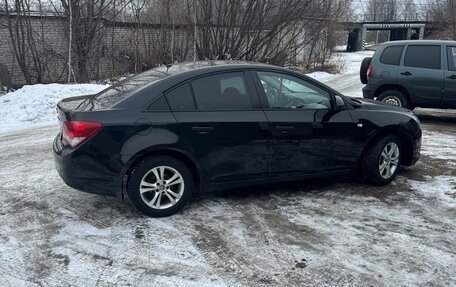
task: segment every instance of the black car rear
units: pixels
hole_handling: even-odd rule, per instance
[[[125,81],[96,95],[66,99],[60,102],[57,107],[62,129],[54,142],[55,162],[60,175],[68,185],[78,190],[114,196],[128,195],[138,209],[151,216],[167,216],[181,209],[194,190],[209,191],[253,184],[294,180],[360,170],[367,181],[377,185],[387,184],[393,180],[401,165],[412,165],[418,160],[421,135],[418,119],[409,110],[365,102],[345,97],[323,84],[292,71],[268,65],[234,64],[202,68],[174,74],[153,70]],[[175,70],[187,70],[177,66]]]

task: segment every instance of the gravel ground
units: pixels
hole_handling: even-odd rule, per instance
[[[377,286],[456,286],[456,113],[430,110],[418,110],[424,129],[422,160],[413,167],[401,170],[399,177],[393,184],[382,188],[368,186],[350,178],[333,178],[232,190],[195,196],[183,212],[171,217],[159,219],[147,218],[138,213],[129,202],[120,202],[112,198],[82,193],[67,187],[58,176],[53,165],[51,142],[58,130],[54,125],[0,134],[0,277],[2,286],[230,286],[338,286],[342,285]]]

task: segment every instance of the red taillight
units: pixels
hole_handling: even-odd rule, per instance
[[[369,81],[372,75],[373,70],[373,66],[371,65],[370,65],[367,71],[367,80]]]
[[[84,141],[89,138],[97,132],[102,127],[101,123],[90,122],[74,121],[67,121],[63,123],[62,133],[62,137],[71,147],[75,147],[79,145]]]

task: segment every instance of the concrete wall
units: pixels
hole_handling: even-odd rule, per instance
[[[179,61],[189,59],[189,39],[192,35],[183,27],[161,27],[157,25],[145,25],[138,30],[135,26],[123,23],[115,23],[104,21],[100,32],[95,39],[97,49],[92,49],[92,53],[88,57],[90,69],[90,77],[94,79],[104,79],[113,77],[123,73],[141,71],[170,60]],[[30,21],[38,53],[39,61],[44,68],[42,82],[65,82],[67,78],[68,39],[64,19],[59,17],[48,17],[44,18],[32,17]],[[0,18],[0,63],[6,65],[10,71],[13,84],[17,86],[25,84],[25,80],[13,53],[12,40],[7,25],[7,18]],[[31,54],[27,52],[27,62],[31,71],[33,83],[37,81],[37,74]],[[77,62],[73,62],[74,71],[77,75]],[[175,47],[171,54],[171,46]]]

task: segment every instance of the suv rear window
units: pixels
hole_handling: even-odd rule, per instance
[[[399,65],[401,60],[402,52],[404,47],[405,46],[402,45],[398,46],[390,46],[386,48],[385,49],[382,54],[380,58],[380,62],[384,64],[393,65]]]
[[[434,45],[411,45],[413,46],[408,46],[404,61],[404,66],[421,68],[434,69],[441,69],[441,47]]]
[[[448,69],[454,71],[456,71],[456,47],[447,47],[448,63]]]

